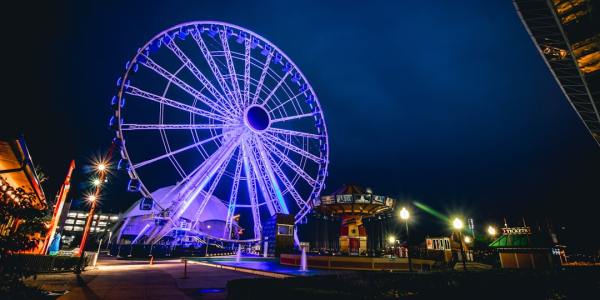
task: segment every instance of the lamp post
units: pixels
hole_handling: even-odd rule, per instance
[[[497,232],[496,228],[490,225],[491,226],[488,226],[487,230],[488,236],[489,234],[492,238],[496,236]]]
[[[465,271],[467,271],[466,264],[466,259],[464,249],[464,245],[462,235],[462,229],[464,225],[463,221],[458,218],[455,218],[452,223],[454,229],[458,232],[459,236],[460,243],[460,247],[462,259],[463,269]]]
[[[413,271],[412,266],[412,261],[410,248],[410,244],[409,239],[410,241],[409,235],[408,220],[410,216],[410,214],[408,210],[404,207],[400,210],[400,217],[405,223],[407,246],[407,253],[409,269],[409,273]]]
[[[88,237],[92,224],[94,220],[94,215],[97,208],[99,195],[100,195],[101,189],[102,184],[106,179],[108,169],[108,165],[105,161],[100,161],[95,165],[95,169],[98,174],[98,177],[92,181],[94,188],[93,192],[91,194],[87,195],[86,199],[90,205],[90,209],[86,220],[86,224],[83,232],[79,250],[79,260],[78,265],[74,268],[74,273],[78,275],[78,280],[80,274],[82,270],[85,259],[85,248]],[[107,157],[109,158],[112,156],[112,152],[113,146],[111,146],[108,151]]]
[[[388,237],[388,242],[390,246],[391,251],[390,255],[390,259],[393,256],[394,252],[394,244],[396,240],[395,236],[391,235],[389,236]]]

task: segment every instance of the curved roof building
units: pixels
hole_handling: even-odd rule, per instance
[[[586,0],[514,0],[514,4],[521,19],[532,39],[573,108],[577,113],[598,144],[600,145],[600,15],[600,1]]]
[[[163,229],[162,224],[169,222],[169,218],[163,217],[164,209],[171,207],[173,202],[177,200],[179,190],[181,187],[172,186],[164,187],[152,192],[154,202],[150,210],[141,210],[143,198],[135,202],[123,215],[119,223],[115,227],[116,233],[114,242],[119,243],[145,244],[156,243],[163,239],[171,241],[179,237],[221,237],[225,228],[225,221],[227,217],[227,207],[217,197],[213,196],[209,199],[206,207],[200,214],[196,215],[201,201],[192,201],[189,208],[180,218],[187,221],[177,230],[185,230],[184,234],[175,230],[162,232],[158,238],[152,240],[148,238]],[[205,194],[201,193],[196,198],[204,198]]]

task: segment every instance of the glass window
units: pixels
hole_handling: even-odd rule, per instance
[[[83,213],[82,213],[78,213],[77,216],[77,218],[84,218],[88,215]]]
[[[73,231],[83,231],[83,227],[79,226],[74,226],[73,229]]]
[[[112,221],[117,220],[118,220],[118,216],[112,216],[111,215],[110,220],[114,220]]]
[[[98,218],[100,218],[100,220],[104,220],[108,219],[108,216],[106,215],[102,215]]]
[[[100,222],[99,221],[98,226],[102,226],[103,227],[107,225],[107,222]]]
[[[80,225],[81,225],[85,224],[85,220],[77,220],[75,224]]]
[[[73,212],[69,212],[67,216],[73,218],[77,216],[77,213]]]
[[[74,219],[66,219],[65,222],[65,224],[74,224]]]
[[[98,219],[98,215],[94,215],[93,219],[94,217],[94,219]]]
[[[72,231],[73,230],[73,226],[65,226],[64,229],[66,231]]]
[[[277,234],[280,235],[293,235],[293,226],[289,225],[277,225]]]

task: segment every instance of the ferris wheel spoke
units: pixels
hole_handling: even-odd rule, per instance
[[[269,68],[270,62],[273,56],[273,52],[269,52],[266,59],[262,69],[260,77],[256,87],[255,90],[253,98],[252,103],[253,104],[257,103],[257,101],[262,90],[264,82],[264,80],[268,72]]]
[[[260,146],[262,153],[266,153],[265,162],[270,169],[273,170],[278,177],[286,188],[285,190],[289,192],[292,196],[299,207],[302,207],[308,205],[306,201],[304,201],[291,182],[285,173],[281,169],[277,163],[276,163],[271,154],[267,152],[264,145],[259,139],[257,142]]]
[[[249,105],[250,99],[250,94],[249,96],[251,82],[250,84],[251,66],[251,38],[253,37],[248,37],[245,41],[245,47],[244,60],[245,64],[244,71],[244,91],[243,100],[246,106]]]
[[[243,97],[240,89],[235,68],[233,61],[231,52],[229,46],[228,38],[226,33],[227,29],[226,27],[223,27],[223,31],[219,34],[223,48],[225,56],[227,67],[229,74],[230,80],[234,90],[234,95],[237,100],[236,103],[239,109],[242,110]]]
[[[267,131],[269,133],[274,133],[286,135],[287,135],[310,138],[319,140],[320,139],[324,137],[324,135],[307,133],[303,132],[296,131],[284,129],[270,127]]]
[[[225,115],[225,114],[229,114],[229,117],[234,117],[230,112],[221,105],[216,104],[214,101],[208,98],[203,94],[173,74],[169,72],[153,61],[153,60],[146,56],[146,61],[142,64],[167,80],[173,83],[187,93],[195,98],[202,100],[205,104],[218,113]]]
[[[201,145],[218,139],[224,136],[224,133],[221,133],[210,138],[190,145],[186,146],[170,152],[164,154],[154,158],[147,160],[141,162],[133,165],[134,170],[135,169],[151,164],[155,162],[163,159],[183,152],[194,148]]]
[[[299,119],[303,118],[310,117],[314,116],[316,113],[312,112],[311,113],[307,113],[305,114],[292,116],[275,119],[271,120],[271,124],[282,122]]]
[[[270,134],[264,134],[263,137],[267,143],[271,144],[274,146],[273,144],[277,144],[285,148],[293,151],[313,161],[318,164],[322,163],[324,160],[319,157],[284,140],[280,139],[280,138]]]
[[[255,239],[261,237],[262,228],[260,218],[259,204],[256,184],[257,180],[254,176],[254,171],[249,160],[249,151],[250,150],[246,149],[245,143],[242,143],[241,149],[243,158],[244,168],[248,191],[252,214],[254,227],[253,227]],[[272,207],[271,205],[267,205],[270,211],[271,215],[273,215]]]
[[[200,99],[208,105],[213,105],[222,109],[225,109],[227,104],[226,105],[224,97],[217,89],[185,54],[176,44],[174,40],[167,44],[167,46],[190,71],[204,86],[218,101],[218,103],[209,99],[206,97]]]
[[[128,95],[136,96],[162,104],[178,109],[197,115],[216,120],[226,123],[233,121],[227,117],[221,115],[206,111],[202,109],[192,106],[164,97],[145,91],[133,86],[126,87],[125,93],[130,94]]]
[[[317,181],[314,179],[308,174],[299,166],[289,158],[276,147],[272,146],[273,145],[268,145],[267,148],[269,150],[273,153],[282,161],[308,183],[313,186],[317,184]]]
[[[263,99],[261,105],[266,105],[271,98],[275,93],[281,86],[285,81],[288,76],[291,72],[286,72],[285,74],[279,81],[276,85],[270,92],[264,100]]]
[[[225,160],[221,165],[216,174],[209,187],[208,191],[205,192],[203,199],[200,204],[193,218],[194,223],[192,228],[196,227],[197,223],[205,208],[207,204],[212,196],[222,177],[230,161],[231,155],[233,155],[233,151]]]
[[[231,109],[238,109],[238,112],[241,112],[235,100],[235,96],[229,88],[221,72],[208,48],[201,35],[199,30],[192,30],[191,33],[193,38],[200,49],[203,55],[211,70],[215,76],[221,88],[225,94]]]
[[[237,202],[238,194],[238,190],[241,177],[241,172],[243,164],[242,151],[241,147],[238,147],[238,153],[236,163],[236,168],[234,174],[229,200],[228,211],[226,219],[226,222],[223,233],[223,238],[230,238],[232,233],[232,228],[233,220]]]
[[[283,106],[288,103],[297,99],[297,98],[305,93],[305,91],[301,92],[300,92],[286,100],[281,103],[275,107],[269,110],[268,112],[271,113],[275,110]]]
[[[221,169],[223,165],[229,163],[228,159],[240,142],[241,134],[238,133],[213,153],[211,157],[203,162],[199,171],[191,177],[188,183],[180,190],[181,197],[177,207],[174,219],[179,219],[183,213],[185,213],[190,205],[202,191],[211,179],[221,179],[219,178],[213,178]]]
[[[184,130],[207,129],[222,129],[234,127],[232,125],[220,124],[121,124],[121,130],[127,131],[138,130]]]
[[[250,161],[258,179],[259,185],[264,196],[267,201],[267,205],[271,207],[276,213],[289,213],[289,212],[278,183],[275,178],[272,170],[267,163],[267,159],[265,151],[255,139],[251,138],[247,140],[247,146],[250,152]]]

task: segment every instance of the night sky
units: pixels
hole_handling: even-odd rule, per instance
[[[41,165],[50,178],[44,185],[48,198],[53,198],[64,176],[70,159],[75,158],[80,166],[109,145],[113,134],[106,126],[111,113],[108,101],[116,91],[115,82],[136,50],[155,34],[177,23],[194,20],[219,20],[239,25],[261,34],[286,52],[302,70],[319,96],[328,126],[331,162],[326,191],[331,191],[343,183],[356,183],[407,202],[417,200],[447,214],[459,212],[474,217],[477,226],[492,221],[499,225],[505,215],[511,225],[521,225],[523,216],[531,226],[549,219],[559,227],[562,240],[573,248],[599,249],[596,230],[600,196],[600,149],[570,106],[530,39],[511,1],[363,1],[359,4],[351,1],[130,1],[73,1],[64,5],[36,4],[5,12],[2,68],[5,76],[0,117],[2,137],[25,135],[35,163]],[[138,195],[124,194],[126,174],[119,174],[103,204],[105,209],[121,210],[131,205]],[[429,228],[435,221],[420,213],[419,226]],[[78,184],[74,197],[84,189]]]

